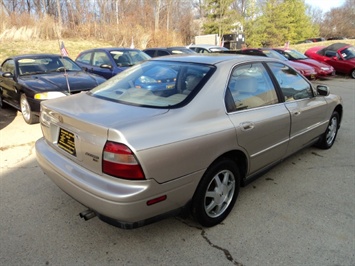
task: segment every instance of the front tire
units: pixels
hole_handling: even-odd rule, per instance
[[[325,132],[321,137],[316,145],[318,147],[322,149],[327,149],[331,148],[335,141],[339,127],[340,119],[340,117],[338,112],[334,111],[329,121],[329,123]]]
[[[39,122],[39,117],[35,115],[32,111],[25,94],[21,94],[20,101],[20,105],[22,116],[26,123],[30,124],[34,124]]]
[[[3,100],[3,98],[1,94],[1,91],[0,94],[0,109],[4,109],[5,108],[5,104]]]
[[[228,215],[232,209],[238,196],[240,184],[240,175],[236,163],[229,159],[225,158],[216,162],[209,167],[202,178],[198,186],[192,201],[192,213],[194,217],[202,226],[207,227],[215,226],[224,220]]]

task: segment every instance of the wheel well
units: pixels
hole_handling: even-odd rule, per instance
[[[227,152],[218,157],[215,161],[216,161],[222,158],[226,158],[230,159],[236,163],[240,172],[241,177],[242,179],[242,183],[245,178],[248,167],[248,161],[246,155],[241,151],[237,150],[233,150],[228,152]]]
[[[338,112],[339,116],[339,128],[342,120],[343,111],[343,107],[340,105],[339,105],[333,110],[337,112]]]

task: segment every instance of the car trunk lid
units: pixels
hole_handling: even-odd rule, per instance
[[[42,102],[41,125],[44,137],[50,145],[64,156],[86,168],[98,174],[102,174],[102,161],[103,149],[108,138],[110,129],[115,131],[115,139],[110,139],[111,141],[127,143],[125,137],[119,130],[141,121],[145,121],[150,118],[167,112],[167,109],[157,109],[126,105],[105,100],[93,97],[85,93],[81,93],[71,96]]]

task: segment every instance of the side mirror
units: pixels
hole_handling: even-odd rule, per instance
[[[317,85],[317,91],[318,95],[324,96],[328,96],[330,93],[329,87],[325,85]]]
[[[6,78],[11,78],[15,76],[10,72],[5,72],[1,75]]]
[[[107,64],[103,64],[99,66],[101,67],[99,68],[103,68],[110,69],[111,71],[112,67],[112,66]]]

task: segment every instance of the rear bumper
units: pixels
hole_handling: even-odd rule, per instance
[[[140,226],[150,222],[159,217],[164,217],[164,214],[172,212],[185,206],[192,197],[202,173],[198,172],[163,184],[158,184],[155,180],[151,179],[142,181],[134,181],[124,180],[104,175],[98,175],[78,165],[64,156],[58,153],[41,138],[35,144],[37,160],[44,172],[56,185],[73,198],[98,214],[101,219],[112,224],[118,225],[123,228],[131,228]],[[147,201],[166,194],[166,200],[148,206]]]

